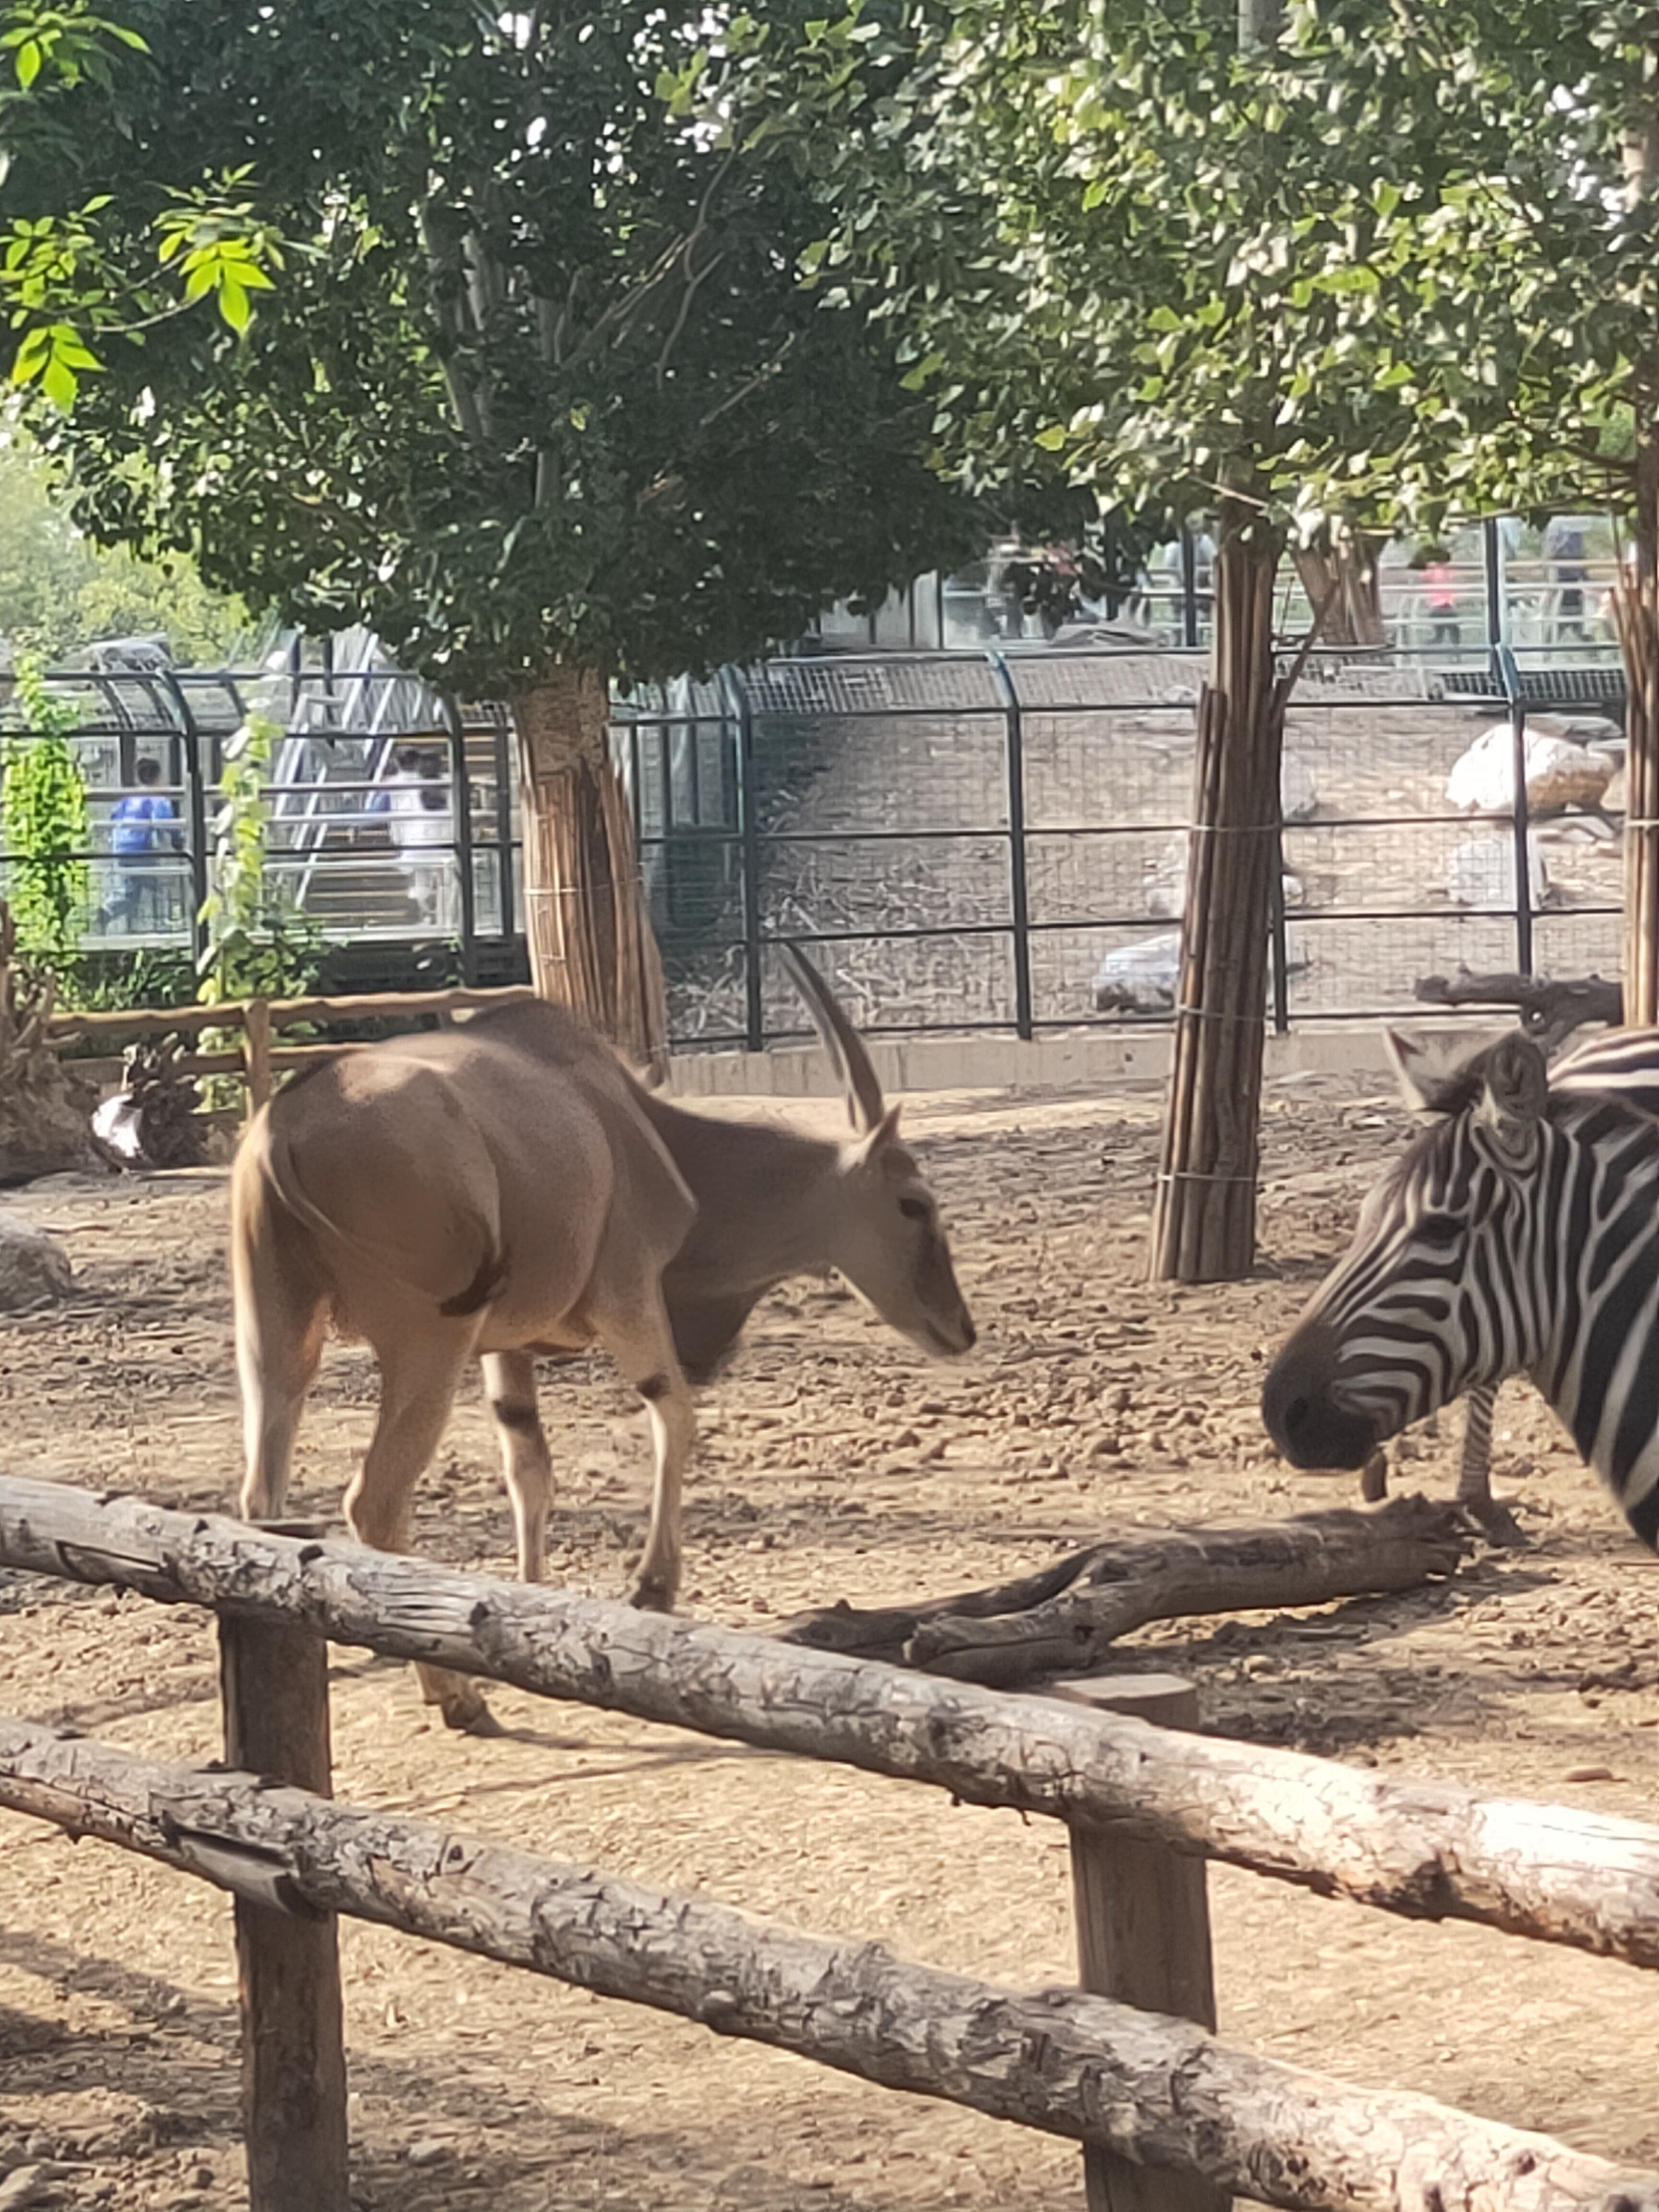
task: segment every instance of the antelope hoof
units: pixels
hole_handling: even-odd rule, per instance
[[[1365,1462],[1361,1473],[1361,1495],[1365,1503],[1373,1503],[1383,1500],[1388,1495],[1389,1463],[1386,1451],[1379,1447],[1372,1451]]]
[[[441,1716],[446,1725],[453,1730],[481,1738],[496,1737],[504,1733],[501,1723],[495,1718],[483,1698],[476,1694],[467,1698],[447,1698],[440,1701]]]
[[[663,1613],[672,1613],[675,1591],[664,1577],[657,1576],[643,1576],[637,1581],[627,1601],[635,1609]]]
[[[424,1703],[437,1705],[445,1725],[453,1730],[483,1737],[502,1734],[501,1725],[494,1719],[482,1691],[471,1680],[449,1674],[445,1669],[422,1673],[421,1684]]]

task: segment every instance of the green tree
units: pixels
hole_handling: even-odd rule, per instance
[[[15,652],[30,652],[46,665],[71,663],[98,637],[164,633],[181,665],[218,666],[234,659],[252,639],[253,625],[241,602],[210,591],[185,556],[163,564],[143,562],[124,549],[104,551],[85,538],[70,520],[68,501],[55,489],[49,471],[25,440],[0,441],[0,638]]]
[[[117,241],[131,244],[132,212],[113,215],[109,196],[95,191],[69,205],[25,184],[0,232],[0,303],[11,329],[9,379],[60,410],[72,408],[85,374],[101,369],[103,349],[112,336],[138,342],[155,326],[210,301],[231,330],[245,330],[252,313],[252,294],[271,288],[271,270],[282,267],[281,242],[238,193],[247,175],[244,169],[173,181],[158,201],[149,192],[147,251],[137,258],[115,251]],[[89,87],[108,93],[149,64],[149,49],[138,30],[97,13],[85,0],[9,0],[0,13],[0,151],[33,179],[74,168],[73,96]]]
[[[1216,659],[1201,709],[1176,1066],[1154,1236],[1157,1271],[1189,1278],[1240,1273],[1251,1260],[1266,941],[1285,679],[1274,659],[1273,574],[1287,540],[1308,556],[1378,522],[1433,528],[1450,507],[1542,502],[1605,490],[1621,445],[1644,548],[1659,514],[1659,455],[1650,455],[1659,298],[1652,193],[1659,21],[1653,9],[1479,5],[1382,9],[1352,0],[1148,0],[1130,10],[1074,0],[878,0],[794,36],[775,19],[738,21],[680,83],[679,99],[724,130],[788,143],[826,210],[805,266],[825,298],[873,307],[893,325],[945,460],[973,483],[1023,473],[1038,452],[1115,497],[1212,506],[1220,515]]]
[[[218,810],[214,819],[210,890],[202,915],[207,938],[198,962],[198,995],[203,1003],[219,1005],[249,997],[294,997],[315,987],[321,963],[320,930],[274,887],[268,871],[269,805],[265,795],[271,760],[283,732],[280,725],[256,713],[226,741]]]
[[[155,193],[201,171],[252,167],[260,218],[292,243],[281,284],[242,336],[203,318],[173,318],[128,350],[113,343],[69,416],[41,422],[49,444],[74,460],[79,519],[104,539],[191,550],[207,580],[319,629],[359,619],[444,687],[510,700],[525,772],[526,918],[537,981],[637,1048],[657,1042],[655,959],[640,916],[626,811],[607,757],[608,680],[701,668],[792,635],[829,599],[871,595],[978,546],[973,509],[924,465],[932,405],[902,390],[887,340],[801,291],[793,271],[822,220],[804,179],[763,144],[738,150],[666,109],[659,88],[684,64],[687,33],[645,0],[591,14],[536,9],[497,16],[461,0],[368,0],[349,10],[318,0],[270,9],[249,0],[133,0],[130,12],[157,66],[59,94],[75,161],[26,188],[54,199],[107,195],[106,224],[135,210],[119,265],[143,266]]]

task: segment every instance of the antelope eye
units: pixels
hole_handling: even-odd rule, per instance
[[[905,1218],[915,1220],[926,1221],[929,1217],[929,1208],[924,1201],[913,1198],[902,1198],[898,1202],[900,1212]]]

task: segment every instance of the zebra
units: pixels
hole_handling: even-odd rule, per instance
[[[1659,1031],[1604,1039],[1565,1062],[1553,1088],[1540,1049],[1519,1032],[1448,1066],[1401,1037],[1392,1040],[1413,1104],[1439,1117],[1367,1196],[1351,1249],[1316,1292],[1265,1379],[1261,1412],[1274,1443],[1294,1466],[1360,1468],[1378,1444],[1461,1394],[1528,1374],[1650,1547],[1659,1550],[1659,1121],[1616,1087],[1621,1070],[1638,1097],[1641,1053],[1659,1058]],[[1585,1069],[1592,1050],[1601,1061],[1598,1078]]]
[[[1550,1070],[1551,1092],[1613,1092],[1643,1112],[1659,1116],[1659,1030],[1615,1030],[1580,1044]],[[1490,1382],[1470,1389],[1465,1399],[1465,1425],[1455,1493],[1457,1502],[1497,1541],[1520,1541],[1513,1517],[1492,1494],[1490,1468],[1492,1425],[1498,1386]],[[1370,1455],[1362,1471],[1362,1493],[1369,1502],[1386,1495],[1388,1460],[1381,1445]],[[1410,1104],[1419,1103],[1407,1059],[1413,1050],[1401,1037],[1389,1032],[1389,1043]]]

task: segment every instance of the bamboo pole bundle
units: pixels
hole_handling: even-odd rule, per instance
[[[1272,884],[1279,866],[1279,765],[1286,687],[1275,681],[1272,602],[1278,549],[1264,520],[1240,501],[1224,502],[1217,584],[1214,672],[1200,696],[1197,718],[1194,799],[1175,1052],[1154,1216],[1152,1271],[1155,1278],[1191,1281],[1234,1279],[1247,1273],[1254,1260],[1258,1109],[1267,1006]]]
[[[1625,1023],[1634,1027],[1659,1024],[1659,577],[1650,573],[1621,575],[1612,593],[1615,625],[1627,674],[1625,923],[1623,970]]]
[[[511,701],[524,774],[524,903],[532,974],[538,993],[579,1012],[642,1066],[660,1066],[666,1053],[666,1014],[659,963],[644,910],[629,809],[609,755],[610,694],[604,674],[590,668],[561,668]]]

